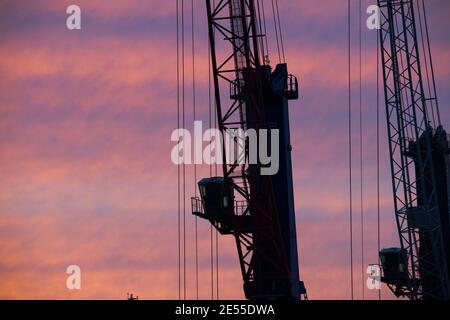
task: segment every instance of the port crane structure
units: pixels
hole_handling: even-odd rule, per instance
[[[381,280],[389,286],[396,296],[408,298],[412,300],[450,300],[450,228],[449,224],[450,178],[449,145],[448,136],[441,123],[430,46],[424,1],[404,0],[377,0],[380,11],[380,28],[379,33],[384,85],[384,92],[388,131],[389,147],[395,214],[400,243],[400,247],[381,250],[380,257],[383,274]]]
[[[223,176],[202,179],[199,183],[200,197],[192,199],[192,210],[194,215],[207,220],[223,235],[232,235],[235,239],[243,280],[243,286],[246,298],[254,300],[298,299],[307,298],[305,287],[299,276],[291,155],[288,101],[298,99],[298,79],[288,73],[287,64],[282,60],[274,69],[270,66],[263,8],[264,3],[257,0],[206,0],[213,86],[218,125],[223,137],[232,130],[279,130],[280,170],[274,175],[265,175],[261,172],[265,165],[259,159],[256,164],[250,161],[250,149],[248,137],[235,137],[232,148],[227,148],[225,139],[221,140],[223,151]],[[238,149],[243,150],[232,163],[228,163],[228,151]],[[277,142],[270,140],[269,145]]]

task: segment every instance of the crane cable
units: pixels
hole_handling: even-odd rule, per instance
[[[364,258],[364,213],[363,172],[364,167],[363,166],[363,101],[362,70],[362,7],[362,0],[359,0],[359,41],[359,123],[360,155],[360,217],[361,223],[360,227],[361,237],[361,275],[362,295],[362,299],[365,300],[365,281]]]
[[[435,79],[435,75],[433,62],[431,52],[430,36],[429,35],[428,21],[425,8],[425,4],[424,0],[422,0],[422,5],[423,13],[426,35],[428,51],[428,53],[430,61],[430,68],[434,93],[433,91],[436,104],[436,111],[439,125],[442,125],[439,106],[439,100],[437,94],[437,88]]]
[[[196,50],[195,43],[195,37],[194,33],[195,31],[195,27],[194,0],[191,0],[191,31],[192,53],[192,97],[193,115],[194,123],[197,119],[196,108],[196,83],[195,66],[196,68],[195,59],[195,54]],[[195,272],[196,294],[196,299],[199,300],[199,266],[198,243],[198,218],[196,215],[195,220]],[[196,185],[197,179],[197,161],[194,161],[194,194],[197,198],[197,189]]]
[[[260,2],[259,0],[256,1],[257,13],[257,20],[258,36],[261,37],[259,43],[262,60],[262,63],[264,63],[266,55],[264,39],[263,40],[263,35],[264,35],[263,31],[262,18],[263,20]]]
[[[187,270],[186,272],[187,266],[187,257],[186,250],[187,252],[186,239],[186,233],[187,229],[186,228],[186,165],[183,161],[183,226],[184,248],[183,252],[184,266],[184,299],[187,299]],[[184,4],[184,0],[182,0],[183,8],[182,14],[183,28],[182,36],[183,46],[182,58],[183,72],[183,128],[187,127],[186,126],[186,115],[185,111],[186,107],[185,100],[185,32],[184,27],[185,21]]]
[[[275,4],[277,16],[278,24],[278,28],[280,36],[280,41],[282,53],[283,61],[283,63],[286,63],[285,52],[284,45],[283,34],[282,29],[280,16],[279,9],[278,0],[275,0]]]
[[[209,127],[212,128],[212,82],[211,84],[212,79],[211,74],[212,70],[211,53],[211,45],[209,35],[207,35],[208,43],[208,111]],[[211,300],[215,299],[214,298],[214,262],[213,257],[214,253],[213,246],[213,227],[214,226],[210,225],[210,270],[211,292]],[[213,175],[213,166],[209,166],[209,172],[211,178]]]
[[[263,32],[265,40],[266,50],[265,57],[266,62],[270,62],[269,55],[269,46],[267,30],[266,15],[264,3],[264,0],[261,1],[262,20]],[[258,0],[258,4],[260,1]]]
[[[215,231],[215,253],[216,273],[216,299],[219,300],[219,233],[217,229]],[[213,116],[214,122],[214,129],[217,129],[218,125],[217,111],[217,107],[215,105],[214,107],[214,118]],[[217,160],[214,165],[214,170],[216,178],[218,175],[218,169]],[[215,7],[216,5],[216,0],[213,0],[213,3]],[[213,286],[214,288],[214,283]]]
[[[186,121],[185,110],[186,106],[185,99],[186,92],[185,79],[185,9],[185,5],[184,0],[181,0],[181,69],[182,103],[182,128],[186,128]],[[187,277],[186,268],[186,248],[187,250],[186,241],[186,165],[183,160],[182,171],[182,192],[183,223],[183,285],[183,296],[186,301],[187,295],[187,291],[186,286],[187,282],[186,275]],[[185,143],[183,139],[183,152],[186,152]]]
[[[275,34],[276,39],[278,56],[279,60],[279,62],[280,64],[282,60],[281,55],[281,49],[279,36],[278,27],[278,21],[275,7],[275,3],[274,0],[271,1],[272,7],[272,13],[274,22]]]
[[[429,35],[428,24],[426,14],[424,1],[422,0],[422,7],[420,4],[419,0],[416,0],[419,22],[419,27],[422,43],[422,48],[424,60],[426,75],[426,80],[428,92],[428,100],[431,104],[431,110],[433,122],[433,126],[441,125],[441,122],[439,108],[437,93],[436,83],[435,82],[434,69],[432,61],[431,49]],[[423,15],[423,22],[422,19],[422,13]],[[434,100],[435,104],[432,104]]]
[[[377,166],[377,245],[378,265],[381,265],[381,261],[379,255],[381,249],[380,236],[380,70],[380,41],[378,33],[376,33],[377,52],[376,57],[376,84],[377,88],[376,95],[376,110],[377,114],[376,118],[377,150],[377,160],[376,158]],[[381,300],[381,290],[378,290],[378,300]]]
[[[425,67],[425,78],[428,91],[428,96],[431,106],[431,111],[432,121],[434,128],[436,125],[436,119],[434,109],[433,101],[432,97],[430,80],[428,64],[428,60],[425,47],[425,42],[426,40],[424,36],[422,21],[422,16],[420,8],[419,1],[416,1],[417,7],[418,16],[419,24],[419,28],[421,39],[421,47],[423,54],[423,60]],[[426,104],[424,107],[427,108]]]
[[[187,292],[186,253],[187,252],[186,241],[186,165],[183,160],[183,166],[177,166],[177,198],[178,202],[177,206],[178,224],[178,295],[179,300],[187,298]],[[177,128],[185,127],[186,118],[185,117],[185,109],[186,105],[185,98],[185,59],[184,6],[184,0],[180,0],[176,0],[176,25],[177,33],[176,37],[177,43],[177,61],[176,65],[177,73]],[[178,140],[178,156],[180,153],[180,140]],[[183,154],[185,151],[185,142],[183,139]]]
[[[352,109],[351,90],[351,5],[350,0],[348,0],[348,38],[348,127],[349,161],[349,211],[350,245],[350,270],[351,300],[354,300],[353,261],[353,204],[352,181],[352,120],[351,113]]]
[[[181,300],[181,255],[182,257],[181,250],[181,196],[180,187],[181,183],[180,174],[181,173],[180,166],[177,166],[177,215],[178,243],[178,299]],[[177,71],[177,128],[180,128],[180,105],[181,107],[180,98],[180,49],[179,40],[180,36],[179,31],[179,0],[175,0],[176,4],[176,33],[177,61],[176,65]],[[180,146],[178,143],[178,156],[180,152]]]

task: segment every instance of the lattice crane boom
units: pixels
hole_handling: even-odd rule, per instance
[[[381,11],[381,21],[380,36],[385,98],[388,129],[389,146],[395,213],[400,241],[400,248],[383,249],[380,253],[383,270],[382,281],[386,283],[397,296],[403,296],[413,300],[420,299],[450,299],[449,269],[450,259],[449,195],[450,173],[448,136],[439,122],[434,117],[435,112],[439,113],[436,96],[427,96],[425,88],[425,74],[422,67],[416,17],[420,9],[412,0],[377,0]],[[428,90],[432,94],[436,90]]]

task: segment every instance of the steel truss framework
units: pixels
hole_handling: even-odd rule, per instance
[[[206,0],[215,101],[218,119],[218,126],[224,138],[227,131],[237,129],[257,129],[266,128],[264,112],[264,101],[261,90],[262,86],[260,74],[262,57],[261,49],[261,40],[264,36],[258,23],[254,0],[224,0],[216,1]],[[223,172],[226,183],[234,189],[238,199],[232,219],[232,233],[235,237],[245,288],[249,288],[262,281],[289,281],[290,273],[284,248],[272,184],[270,177],[262,177],[258,174],[260,167],[248,164],[248,151],[246,147],[245,163],[239,162],[242,158],[238,157],[233,165],[227,165],[225,139],[222,143],[223,149]],[[222,38],[232,48],[230,54],[221,59],[216,51],[218,43],[216,37]],[[271,265],[273,271],[269,274],[262,274],[254,267],[261,263]],[[260,296],[254,296],[246,290],[247,298],[265,298]],[[246,75],[256,81],[245,81]],[[225,100],[223,95],[227,94],[230,87],[230,95]],[[216,221],[215,225],[220,231],[220,225]],[[248,113],[252,115],[252,120],[247,118]],[[271,256],[267,256],[266,252],[272,252]],[[237,141],[237,143],[246,143],[246,141]],[[243,223],[246,218],[250,223]]]
[[[415,8],[412,0],[377,0],[381,11],[381,28],[379,32],[381,43],[386,109],[388,126],[389,146],[396,221],[400,238],[401,247],[407,251],[409,259],[408,271],[409,275],[408,284],[400,288],[390,288],[398,294],[414,300],[421,299],[426,295],[430,297],[433,292],[442,292],[444,296],[434,298],[448,298],[448,277],[443,245],[443,237],[438,213],[438,203],[432,155],[431,138],[431,128],[427,111],[427,105],[432,99],[425,98],[415,21]],[[430,223],[426,232],[420,232],[409,213],[418,208]],[[429,292],[425,292],[421,278],[434,278],[438,288],[428,288]],[[426,254],[420,251],[420,245],[424,240],[431,244],[432,249]],[[411,143],[418,141],[422,138],[425,143],[415,143],[416,148],[411,148]]]

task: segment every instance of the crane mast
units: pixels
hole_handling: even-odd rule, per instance
[[[413,0],[378,0],[378,5],[381,11],[381,27],[379,31],[383,69],[384,89],[388,129],[389,146],[395,214],[400,242],[400,248],[382,249],[380,256],[383,272],[382,281],[387,284],[396,295],[406,297],[413,300],[450,299],[449,267],[450,261],[449,190],[450,179],[449,148],[448,137],[440,122],[438,106],[434,88],[425,92],[426,79],[423,70],[417,29],[423,27],[416,22],[416,17],[421,14],[419,4],[416,8]],[[428,81],[428,85],[434,86],[434,74],[433,81]],[[422,41],[426,40],[422,34]]]
[[[207,220],[223,235],[234,235],[244,284],[245,297],[249,299],[299,299],[307,295],[299,274],[293,188],[288,104],[288,100],[298,99],[298,82],[296,77],[289,75],[285,63],[278,64],[274,70],[267,63],[262,24],[258,19],[260,15],[259,0],[206,0],[212,73],[218,127],[222,134],[223,176],[203,179],[199,183],[201,197],[192,199],[193,214]],[[260,130],[279,130],[280,163],[278,172],[273,175],[260,174],[264,166],[258,158],[257,163],[252,163],[248,136],[236,136],[232,141],[233,147],[227,148],[226,134],[232,132],[252,129],[259,134]],[[238,149],[243,150],[232,163],[228,163],[230,150]]]

